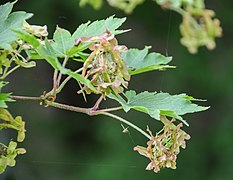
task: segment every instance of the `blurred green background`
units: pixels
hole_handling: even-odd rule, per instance
[[[111,180],[130,179],[139,180],[144,179],[169,180],[167,179],[192,180],[200,179],[211,180],[228,180],[233,179],[233,114],[233,80],[233,20],[232,1],[206,1],[207,8],[214,9],[221,22],[223,29],[223,37],[218,39],[216,49],[209,51],[202,47],[196,55],[191,55],[180,43],[179,25],[182,18],[176,13],[163,10],[152,1],[148,0],[142,5],[138,6],[132,14],[128,15],[127,20],[122,29],[132,28],[131,32],[118,36],[119,44],[124,44],[130,47],[142,48],[146,45],[153,45],[152,50],[173,56],[174,58],[171,64],[178,68],[160,72],[150,72],[143,75],[137,75],[132,78],[129,89],[134,89],[138,92],[147,90],[152,91],[162,91],[176,94],[184,92],[197,98],[208,99],[201,105],[210,105],[211,109],[205,112],[184,116],[190,122],[190,127],[185,129],[192,137],[188,143],[187,148],[180,153],[177,164],[177,170],[163,169],[158,174],[144,170],[149,161],[132,150],[135,145],[145,145],[146,139],[130,128],[130,134],[123,134],[120,123],[110,118],[102,117],[91,117],[82,114],[55,109],[51,107],[45,108],[33,102],[19,102],[8,104],[13,116],[22,115],[26,122],[27,134],[26,141],[21,145],[27,148],[27,154],[19,157],[15,168],[9,168],[0,178],[6,180],[100,180],[107,179]],[[77,0],[19,0],[13,10],[22,10],[34,13],[34,17],[28,21],[32,24],[47,24],[51,37],[57,25],[73,32],[81,23],[105,18],[114,14],[119,18],[127,15],[111,7],[106,4],[98,12],[89,6],[80,9]],[[52,77],[53,72],[50,66],[43,61],[38,61],[37,68],[17,70],[14,75],[9,77],[10,84],[7,90],[12,92],[16,95],[26,95],[37,96],[51,89]],[[58,98],[58,102],[79,106],[87,106],[77,94],[78,87],[75,81],[71,81]],[[133,111],[127,114],[119,112],[121,116],[126,118],[144,128],[149,124],[153,131],[161,129],[161,124],[145,115]],[[88,96],[88,106],[95,104],[96,97]],[[113,102],[103,102],[102,107],[111,107]],[[2,4],[8,1],[1,1]]]

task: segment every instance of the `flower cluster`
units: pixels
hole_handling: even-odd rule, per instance
[[[178,124],[177,126],[174,124],[164,116],[161,116],[161,121],[163,122],[164,126],[160,133],[155,135],[154,137],[148,127],[147,130],[150,134],[151,135],[151,139],[147,142],[147,147],[137,146],[133,149],[138,152],[142,155],[150,159],[151,162],[150,162],[146,168],[146,170],[153,170],[157,173],[160,169],[161,168],[165,168],[165,167],[169,168],[176,169],[176,163],[177,155],[178,155],[180,151],[180,147],[185,148],[186,144],[185,140],[189,140],[191,136],[181,129],[182,125],[182,123]]]
[[[5,128],[9,128],[17,130],[18,134],[17,137],[17,141],[19,142],[23,142],[25,138],[25,131],[26,133],[25,126],[25,122],[23,121],[21,116],[17,116],[16,118],[13,118],[11,114],[5,109],[4,108],[0,108],[0,129]]]
[[[113,92],[113,93],[117,94],[123,92],[124,88],[127,88],[130,77],[124,61],[121,56],[121,53],[127,51],[127,48],[124,46],[119,46],[116,39],[114,35],[107,30],[106,29],[105,33],[99,36],[87,37],[82,37],[76,40],[76,44],[85,43],[90,43],[89,49],[92,51],[88,58],[86,60],[83,66],[82,76],[86,78],[90,79],[92,85],[97,89],[99,93],[105,96]],[[92,93],[92,90],[85,86],[82,90],[88,94]]]
[[[2,144],[0,148],[0,174],[4,172],[7,166],[13,167],[13,165],[14,167],[16,162],[15,159],[18,154],[25,154],[26,152],[27,151],[23,148],[15,148],[17,147],[17,143],[13,141],[9,141],[11,142],[9,143],[8,147]]]
[[[214,17],[215,15],[214,11],[206,9],[205,10],[205,5],[203,0],[194,1],[192,0],[176,0],[178,1],[170,0],[156,0],[156,2],[166,9],[170,9],[176,11],[182,15],[183,16],[183,20],[181,25],[180,26],[181,36],[182,34],[181,42],[183,45],[187,47],[190,53],[197,53],[197,51],[198,47],[202,46],[206,46],[210,50],[215,48],[216,44],[215,43],[215,39],[216,37],[220,37],[222,34],[222,29],[220,26],[220,21],[216,18]]]
[[[214,11],[205,9],[197,11],[192,9],[190,9],[189,14],[183,16],[183,21],[181,25],[180,26],[181,33],[183,37],[182,36],[181,42],[183,45],[187,47],[190,53],[196,53],[199,46],[205,46],[209,49],[214,49],[216,45],[215,42],[215,37],[220,37],[222,34],[222,29],[220,26],[220,21],[216,18],[214,18],[215,14]],[[193,18],[191,20],[191,16],[195,17],[195,21]]]

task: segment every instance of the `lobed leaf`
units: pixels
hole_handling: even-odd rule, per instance
[[[102,20],[98,20],[91,23],[90,21],[84,24],[81,24],[76,30],[73,34],[72,37],[74,40],[79,38],[81,37],[85,37],[96,36],[100,35],[104,33],[106,29],[112,34],[118,34],[128,31],[126,30],[124,31],[120,30],[115,30],[118,28],[125,22],[126,18],[114,18],[114,16],[111,16],[106,19]]]
[[[18,30],[18,31],[22,30],[23,23],[25,20],[30,18],[34,14],[24,12],[22,11],[14,12],[10,14],[11,11],[13,7],[14,2],[12,3],[7,3],[1,6],[0,7],[0,40],[1,38],[0,44],[0,48],[2,48],[8,50],[12,50],[11,43],[17,40],[17,35],[14,31],[14,30]]]
[[[148,51],[150,47],[146,46],[145,48],[141,50],[137,49],[130,49],[125,53],[122,54],[122,58],[123,58],[126,64],[128,70],[131,75],[133,75],[143,73],[148,71],[157,70],[162,70],[168,68],[174,68],[176,67],[167,65],[172,59],[172,57],[168,57],[161,55],[163,54],[152,52],[154,53],[149,53]]]
[[[189,124],[180,116],[188,113],[192,113],[206,110],[210,107],[197,106],[199,105],[192,103],[192,101],[199,101],[199,100],[186,95],[187,94],[172,95],[165,93],[148,92],[146,91],[138,94],[134,91],[131,90],[126,92],[125,96],[127,100],[125,100],[119,95],[117,96],[112,94],[108,96],[108,97],[117,101],[122,105],[123,109],[127,112],[131,109],[134,109],[138,111],[143,112],[150,115],[151,117],[155,119],[160,120],[160,115],[164,115],[178,119],[185,123],[187,125]]]
[[[74,40],[71,36],[70,32],[66,30],[59,27],[57,27],[53,37],[54,43],[53,42],[52,46],[58,57],[64,57],[69,54],[69,52],[74,45],[75,45],[75,41]]]

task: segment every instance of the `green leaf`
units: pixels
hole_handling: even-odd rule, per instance
[[[53,37],[54,43],[53,42],[52,46],[56,53],[58,57],[64,57],[69,54],[69,52],[74,45],[75,45],[75,41],[74,40],[71,36],[70,32],[66,30],[59,27],[58,26],[55,32]]]
[[[164,56],[159,53],[155,53],[155,52],[147,54],[150,47],[146,47],[142,50],[134,49],[130,49],[125,53],[122,54],[122,57],[126,63],[127,68],[129,72],[129,74],[133,75],[143,73],[148,71],[157,70],[162,70],[168,68],[176,68],[173,66],[165,65],[168,63],[172,60],[172,57],[168,57]]]
[[[8,16],[12,10],[13,6],[14,3],[11,3],[9,2],[5,4],[0,6],[0,23],[1,23],[6,20]]]
[[[164,115],[178,119],[185,123],[188,126],[187,122],[180,116],[188,113],[192,113],[207,110],[209,107],[198,106],[197,104],[193,104],[187,97],[190,97],[185,94],[175,95],[171,95],[167,93],[163,93],[149,92],[146,91],[139,94],[136,94],[136,92],[131,90],[126,92],[125,96],[128,100],[126,102],[120,95],[116,96],[112,94],[108,97],[117,101],[122,105],[123,109],[127,112],[131,109],[135,109],[135,110],[143,112],[150,115],[153,118],[160,120],[160,115]],[[197,101],[199,100],[197,99],[191,99]]]
[[[85,85],[93,91],[93,92],[97,94],[99,93],[96,89],[91,83],[90,80],[87,79],[79,74],[76,73],[70,70],[66,70],[65,73],[69,75],[75,79],[79,82],[83,83]]]
[[[3,72],[3,67],[5,67],[9,68],[11,64],[11,62],[8,58],[8,51],[6,50],[4,51],[2,51],[0,55],[0,74],[4,73]]]
[[[18,39],[19,38],[24,41],[32,45],[41,58],[46,60],[54,69],[61,70],[63,69],[56,56],[55,57],[55,52],[50,44],[46,38],[45,42],[45,46],[40,43],[34,36],[29,34],[30,33],[24,32],[16,31],[18,35]]]
[[[7,83],[8,85],[8,82],[0,81],[0,108],[7,108],[8,107],[6,103],[7,102],[11,102],[15,101],[10,98],[9,97],[11,93],[1,93],[2,86],[3,88]]]
[[[30,60],[34,59],[32,60],[38,60],[43,58],[34,50],[32,50],[28,49],[30,50],[25,50],[27,55]]]
[[[70,70],[63,67],[62,66],[58,60],[56,56],[55,51],[48,40],[45,40],[45,46],[44,46],[41,44],[39,42],[35,37],[27,33],[23,32],[18,32],[20,38],[25,41],[31,44],[42,58],[44,58],[53,68],[58,70],[62,72],[62,74],[65,74],[69,75],[78,81],[82,83],[92,90],[96,93],[98,93],[98,92],[91,83],[90,80],[87,79],[83,77],[79,74],[77,74],[74,72]]]
[[[0,18],[1,16],[0,25],[0,40],[1,38],[0,44],[0,48],[2,48],[8,50],[12,50],[11,43],[17,40],[17,34],[13,31],[16,30],[21,31],[22,29],[23,23],[25,20],[30,18],[33,14],[20,11],[9,14],[11,12],[14,2],[12,3],[7,3],[1,6],[0,7]]]
[[[41,45],[38,47],[36,49],[39,55],[43,58],[55,69],[59,70],[63,73],[64,68],[62,67],[55,54],[55,52],[51,45],[46,38],[45,42],[45,46]]]
[[[84,24],[81,24],[72,35],[73,39],[77,39],[80,37],[85,37],[96,36],[100,35],[104,33],[106,29],[112,34],[117,34],[122,33],[127,31],[128,30],[124,31],[115,30],[118,28],[125,22],[126,18],[114,18],[114,16],[112,16],[104,20],[99,20],[95,21],[92,23],[90,23],[90,21]]]
[[[89,54],[82,52],[87,49],[88,49],[91,44],[92,43],[81,43],[78,45],[76,45],[71,48],[67,54],[69,57],[75,57],[73,56],[78,57],[80,57],[86,60],[86,59],[89,55]],[[72,60],[74,60],[73,58]]]
[[[15,101],[8,97],[12,94],[10,93],[0,93],[0,108],[7,108],[8,106],[7,107],[6,102],[12,102]]]

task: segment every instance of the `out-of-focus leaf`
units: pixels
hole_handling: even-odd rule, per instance
[[[123,59],[126,63],[127,68],[130,74],[133,75],[143,73],[148,71],[157,70],[162,70],[168,68],[174,68],[174,66],[165,65],[168,63],[172,60],[172,57],[168,57],[161,55],[163,54],[153,52],[148,54],[148,51],[150,47],[146,47],[142,50],[134,49],[130,49],[125,53],[121,54]]]
[[[86,5],[86,4],[90,4],[93,8],[97,10],[102,6],[103,2],[103,0],[80,0],[79,6],[80,5],[82,7]]]
[[[160,115],[164,115],[178,119],[185,123],[188,126],[187,122],[180,116],[188,113],[192,113],[207,110],[209,107],[198,106],[198,105],[191,102],[190,99],[194,101],[198,101],[198,99],[192,98],[191,97],[186,95],[187,94],[172,95],[165,93],[147,92],[147,91],[137,94],[135,93],[137,92],[130,90],[132,91],[127,91],[125,95],[127,99],[127,101],[126,101],[119,95],[117,96],[112,94],[108,96],[117,101],[122,105],[123,109],[127,112],[131,109],[135,109],[135,110],[143,112],[150,115],[153,118],[160,120]],[[186,98],[189,97],[191,98]]]
[[[140,4],[141,4],[146,0],[107,0],[110,6],[115,7],[122,10],[126,13],[128,14],[132,13],[132,12],[135,8],[137,6]]]

